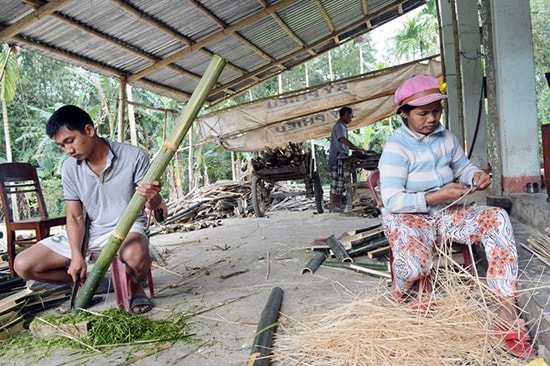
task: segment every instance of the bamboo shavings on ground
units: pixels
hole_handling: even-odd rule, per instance
[[[541,236],[536,238],[529,237],[527,240],[528,244],[521,243],[521,245],[532,253],[547,265],[550,266],[550,238]],[[545,230],[550,236],[550,228],[546,228]]]
[[[472,279],[471,284],[465,283],[458,273],[439,269],[436,288],[432,294],[431,301],[435,302],[435,311],[431,319],[415,314],[409,303],[400,303],[390,300],[389,290],[382,282],[369,293],[342,307],[303,320],[295,319],[282,324],[274,346],[273,359],[278,365],[329,366],[344,365],[348,366],[371,365],[509,365],[515,358],[505,352],[500,341],[493,334],[493,322],[496,300],[485,284],[484,280]]]

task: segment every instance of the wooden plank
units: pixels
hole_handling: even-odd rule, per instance
[[[4,325],[0,326],[0,340],[3,340],[11,338],[12,336],[20,333],[24,331],[25,330],[24,325],[25,320],[22,316],[18,316],[14,318],[11,321]]]
[[[1,300],[0,301],[0,313],[2,313],[11,309],[17,306],[18,306],[22,299],[32,295],[34,293],[31,289],[27,288],[24,289]]]
[[[388,244],[387,246],[381,247],[368,252],[367,251],[368,258],[372,259],[376,256],[383,253],[389,252],[390,248],[390,247]]]

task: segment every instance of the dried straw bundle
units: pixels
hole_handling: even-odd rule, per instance
[[[485,280],[460,272],[439,268],[436,275],[436,287],[428,300],[435,303],[435,311],[432,318],[426,318],[413,311],[410,303],[392,301],[388,288],[382,282],[365,296],[339,308],[301,321],[295,319],[282,323],[274,346],[273,361],[281,365],[344,365],[349,366],[360,365],[509,365],[515,358],[504,351],[501,341],[493,336],[493,321],[498,300],[485,284]]]

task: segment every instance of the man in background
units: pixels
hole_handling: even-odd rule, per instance
[[[344,170],[342,157],[347,157],[350,149],[363,152],[367,152],[365,149],[358,147],[349,140],[347,126],[352,121],[353,115],[353,110],[349,107],[344,107],[339,110],[339,117],[332,129],[330,141],[329,164],[331,171],[330,198],[330,212],[343,212],[344,205],[342,204],[341,199],[344,189]]]

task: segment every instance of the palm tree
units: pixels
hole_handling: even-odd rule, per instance
[[[3,51],[0,55],[0,65],[2,65],[0,71],[0,98],[2,105],[3,122],[6,148],[6,160],[11,163],[12,159],[11,140],[10,136],[7,108],[7,102],[8,102],[14,99],[16,92],[16,86],[17,82],[20,78],[20,73],[16,58],[11,56],[16,54],[18,47],[13,45],[2,46]]]
[[[433,0],[425,4],[418,14],[411,18],[407,17],[403,23],[403,28],[393,38],[396,57],[405,61],[411,61],[418,58],[423,58],[438,53],[439,48],[438,43],[438,28],[435,4]]]

